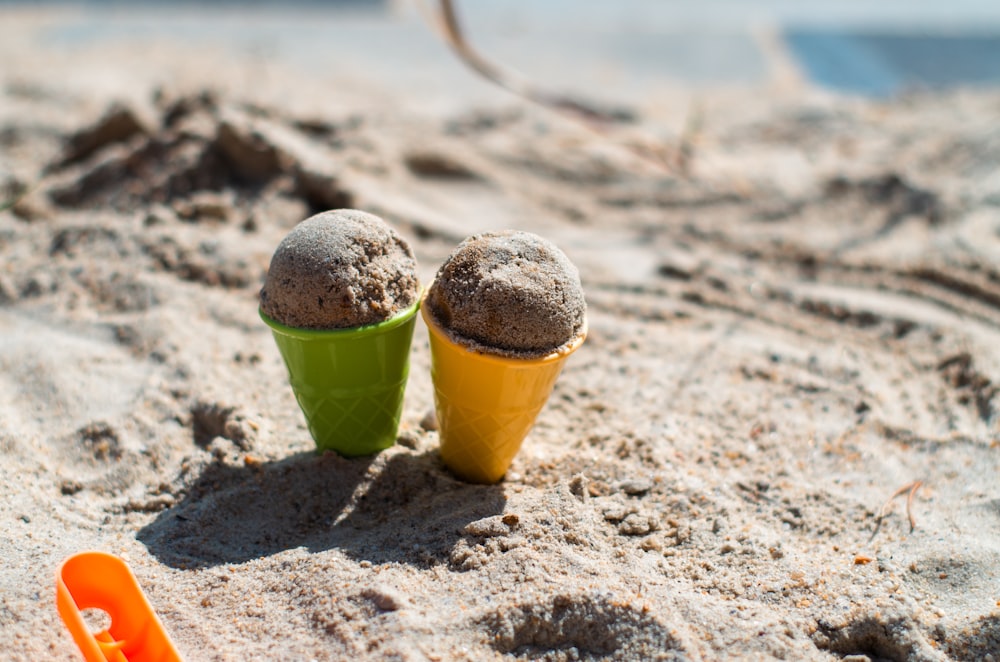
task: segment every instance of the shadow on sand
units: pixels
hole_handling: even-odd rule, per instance
[[[304,453],[254,467],[233,466],[222,463],[209,464],[181,500],[140,531],[137,538],[162,562],[176,568],[194,568],[239,563],[300,547],[316,552],[336,548],[355,558],[375,563],[400,562],[423,566],[444,562],[467,523],[501,513],[506,500],[499,486],[470,485],[453,478],[442,466],[435,452],[417,454],[402,452],[349,460],[333,454]]]

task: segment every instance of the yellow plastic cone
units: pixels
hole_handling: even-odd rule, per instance
[[[549,397],[567,357],[583,343],[586,335],[586,325],[580,335],[558,351],[538,359],[510,358],[473,351],[454,342],[433,318],[428,306],[424,305],[421,311],[429,330],[436,409],[438,418],[441,456],[446,465],[458,476],[470,482],[489,484],[495,483],[503,477]]]

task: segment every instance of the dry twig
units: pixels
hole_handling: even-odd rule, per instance
[[[916,522],[912,510],[913,500],[917,491],[924,483],[920,480],[916,480],[896,490],[881,506],[876,516],[876,526],[869,541],[873,539],[877,534],[879,530],[887,509],[893,500],[904,493],[908,493],[907,497],[906,508],[911,533],[916,527]]]
[[[509,70],[504,69],[486,59],[473,49],[465,38],[459,22],[452,0],[440,0],[442,26],[445,40],[465,63],[482,76],[520,96],[549,108],[573,115],[586,122],[599,124],[626,121],[630,119],[629,114],[619,111],[599,109],[592,105],[570,97],[540,89]]]
[[[606,137],[612,125],[633,120],[631,113],[618,109],[601,109],[590,103],[539,88],[515,73],[501,67],[481,56],[467,41],[459,22],[452,0],[440,0],[440,32],[443,38],[461,60],[477,73],[498,85],[524,98],[574,119],[593,131]],[[664,171],[688,175],[693,154],[693,129],[696,122],[689,121],[679,145],[675,147],[667,146],[655,140],[645,139],[631,141],[624,146],[634,155]]]

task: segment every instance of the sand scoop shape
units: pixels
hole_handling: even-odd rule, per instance
[[[87,662],[181,662],[181,658],[130,569],[121,558],[102,552],[84,552],[70,557],[58,569],[56,585],[56,600],[59,613]],[[88,609],[100,609],[110,616],[111,624],[100,632],[92,633],[81,612]]]

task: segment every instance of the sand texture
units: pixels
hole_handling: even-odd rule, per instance
[[[420,293],[414,256],[409,244],[380,218],[362,211],[341,209],[322,212],[298,224],[279,244],[271,260],[260,298],[262,311],[272,319],[290,327],[313,329],[342,329],[374,324],[387,320],[415,303]]]
[[[535,234],[522,231],[502,231],[479,234],[463,241],[445,261],[436,274],[427,296],[427,304],[436,321],[459,343],[497,355],[535,358],[552,353],[581,334],[585,325],[586,305],[578,270],[558,247]]]
[[[882,103],[837,99],[806,91],[704,93],[684,155],[657,167],[631,149],[637,135],[660,135],[669,147],[685,124],[681,113],[642,111],[643,123],[597,134],[510,98],[493,108],[460,107],[442,115],[406,111],[407,100],[209,58],[205,53],[144,50],[60,59],[40,49],[9,52],[0,79],[0,624],[5,660],[77,660],[77,651],[55,610],[53,577],[60,562],[75,551],[99,549],[124,556],[187,660],[334,660],[983,660],[1000,658],[1000,95],[986,92],[914,97]],[[412,245],[424,284],[466,236],[508,228],[546,236],[578,267],[587,297],[589,340],[573,355],[505,480],[494,486],[467,485],[449,474],[438,457],[426,328],[418,324],[400,436],[396,447],[368,459],[316,455],[269,330],[257,316],[258,296],[274,249],[300,219],[337,207],[376,213]]]

